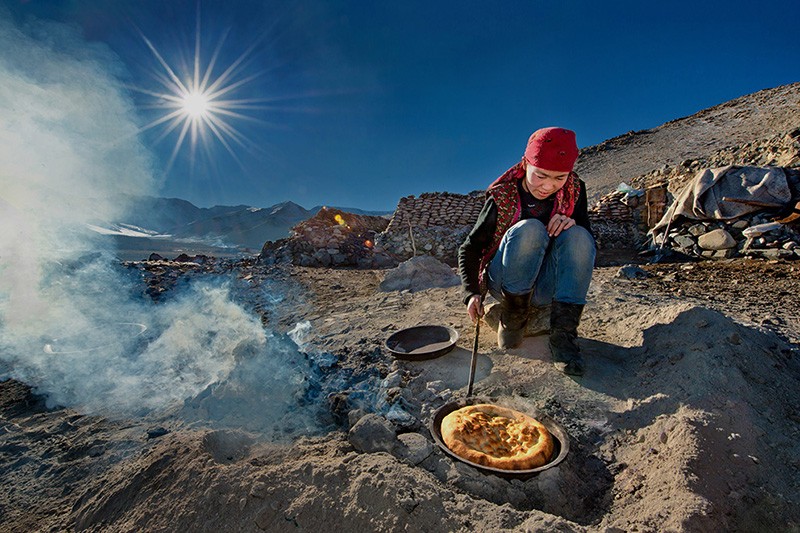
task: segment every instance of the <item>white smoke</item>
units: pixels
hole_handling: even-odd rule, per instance
[[[111,202],[112,196],[122,192],[140,194],[152,188],[151,160],[147,152],[136,140],[137,127],[132,106],[112,73],[121,69],[106,47],[86,44],[72,28],[55,23],[34,23],[24,28],[15,27],[6,14],[0,12],[0,220],[3,230],[0,234],[0,259],[3,268],[0,289],[9,300],[3,318],[19,327],[27,326],[48,310],[35,293],[44,261],[61,259],[91,246],[84,236],[83,225],[93,217],[111,219],[125,207]]]
[[[116,77],[122,70],[117,58],[104,46],[86,43],[74,29],[54,23],[37,23],[17,28],[0,12],[0,281],[0,379],[11,377],[25,382],[47,396],[49,405],[73,406],[89,413],[126,416],[172,408],[216,383],[225,383],[240,364],[258,370],[265,390],[275,390],[277,404],[286,403],[302,391],[303,356],[263,330],[259,320],[232,301],[229,287],[223,283],[194,285],[164,305],[130,297],[138,290],[85,228],[94,219],[112,220],[126,210],[119,197],[153,192],[153,158],[137,139],[137,119],[132,103]]]

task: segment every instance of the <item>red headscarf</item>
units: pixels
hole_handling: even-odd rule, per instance
[[[571,171],[565,182],[564,186],[555,193],[555,201],[551,217],[556,214],[562,214],[568,217],[572,216],[577,199],[580,191],[578,176]],[[523,160],[512,167],[492,183],[487,190],[487,194],[491,194],[493,189],[502,183],[513,181],[517,181],[525,178],[527,165],[524,157]]]

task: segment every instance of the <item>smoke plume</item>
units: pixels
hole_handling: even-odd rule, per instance
[[[167,410],[222,382],[230,384],[237,375],[257,376],[261,381],[251,385],[274,391],[276,405],[288,404],[303,388],[304,359],[290,340],[267,333],[256,318],[232,300],[228,282],[195,283],[164,305],[135,297],[134,281],[115,263],[112,252],[86,226],[91,220],[116,220],[127,208],[118,201],[125,196],[154,192],[154,159],[137,138],[138,122],[132,102],[118,79],[124,68],[106,46],[85,42],[73,27],[39,21],[20,28],[0,13],[0,280],[0,379],[13,378],[26,382],[48,398],[48,403],[111,416],[128,416]]]

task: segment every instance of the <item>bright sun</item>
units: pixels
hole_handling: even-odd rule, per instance
[[[182,99],[181,108],[184,113],[195,120],[202,120],[207,117],[209,112],[211,112],[210,100],[207,94],[199,91],[193,91],[183,95]]]
[[[162,90],[152,90],[136,87],[132,89],[157,98],[150,107],[163,110],[162,115],[143,127],[141,131],[164,125],[164,130],[157,142],[162,140],[173,131],[177,131],[177,139],[166,168],[168,172],[185,141],[189,143],[194,160],[194,150],[200,141],[208,150],[211,139],[216,139],[234,159],[238,161],[232,143],[248,149],[250,142],[232,123],[236,120],[256,120],[244,113],[249,110],[260,109],[263,99],[239,99],[230,97],[240,88],[254,79],[259,75],[241,76],[248,56],[253,50],[253,45],[230,64],[219,66],[218,61],[223,40],[218,44],[208,62],[203,66],[200,55],[200,23],[198,15],[192,71],[179,73],[172,68],[147,37],[141,36],[163,70],[155,72],[155,78],[163,86]],[[223,70],[215,76],[214,70]]]

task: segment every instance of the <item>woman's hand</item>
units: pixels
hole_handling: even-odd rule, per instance
[[[467,311],[469,316],[473,323],[476,323],[479,318],[483,316],[484,312],[481,295],[472,295],[469,300],[467,306]]]
[[[552,237],[558,236],[561,232],[571,227],[576,225],[575,220],[564,215],[556,214],[551,218],[546,227],[549,236]]]

